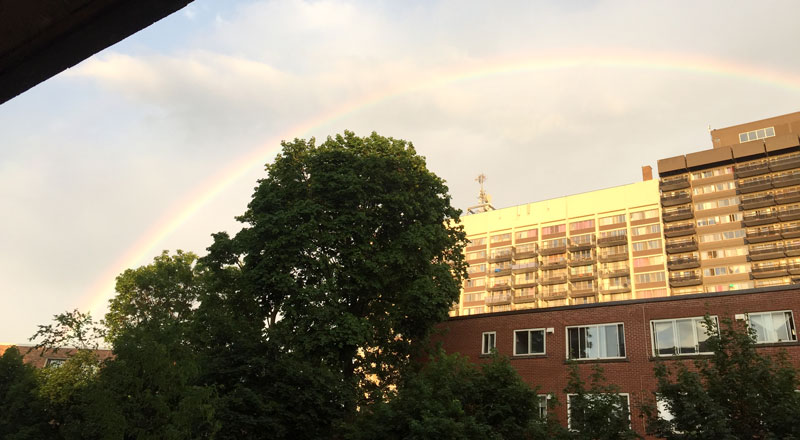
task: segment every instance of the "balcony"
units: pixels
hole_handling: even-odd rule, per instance
[[[573,282],[577,281],[581,281],[592,280],[597,278],[597,275],[595,271],[591,271],[593,272],[579,273],[574,274],[570,273],[569,276],[569,281]]]
[[[627,266],[623,268],[608,270],[602,270],[600,275],[604,278],[610,278],[626,276],[630,275],[630,270]]]
[[[787,256],[792,257],[796,256],[800,256],[800,242],[789,242],[785,243],[785,251]]]
[[[770,176],[763,176],[752,179],[740,180],[737,184],[737,192],[741,194],[745,193],[749,193],[766,190],[772,188],[772,180]]]
[[[535,257],[538,253],[536,247],[527,247],[527,246],[520,249],[520,247],[515,247],[514,258],[517,259],[522,259],[531,258]]]
[[[781,228],[781,236],[786,239],[796,238],[800,238],[800,224],[784,224]]]
[[[667,207],[685,204],[691,202],[691,194],[688,192],[679,192],[675,194],[663,195],[661,197],[661,202],[662,206]]]
[[[568,262],[569,266],[581,266],[596,263],[597,260],[595,255],[593,254],[589,256],[572,256]]]
[[[769,168],[773,171],[779,171],[796,168],[800,168],[800,154],[795,154],[787,156],[779,157],[774,157],[769,159]]]
[[[539,282],[543,285],[548,285],[559,284],[567,282],[567,275],[565,274],[563,275],[547,277],[542,277]]]
[[[787,221],[796,220],[800,219],[800,207],[796,207],[792,206],[793,207],[780,207],[778,213],[778,217],[780,221]]]
[[[694,216],[691,207],[682,207],[675,209],[663,210],[662,215],[662,220],[665,222],[670,222],[690,219]]]
[[[520,303],[526,303],[533,302],[537,300],[537,296],[534,289],[533,293],[521,294],[515,294],[513,298],[513,301],[515,304]]]
[[[538,285],[538,281],[535,279],[531,279],[529,280],[515,280],[514,285],[515,288],[520,289],[518,288],[523,288],[534,287]]]
[[[615,253],[601,253],[599,256],[599,262],[611,262],[622,261],[628,259],[628,252],[617,252]]]
[[[671,241],[666,243],[665,249],[668,254],[688,252],[697,250],[698,248],[697,242],[694,237],[690,238]]]
[[[596,295],[598,291],[597,285],[593,283],[591,287],[585,288],[577,288],[573,287],[570,293],[570,297],[584,297]]]
[[[686,256],[667,260],[667,266],[669,270],[679,270],[695,268],[699,267],[700,265],[699,257],[695,255],[691,256]]]
[[[800,185],[800,172],[795,171],[782,175],[773,177],[773,186],[777,188],[795,185]]]
[[[504,282],[506,283],[495,284],[488,287],[487,288],[488,291],[493,292],[509,290],[511,289],[511,283],[509,282]]]
[[[557,254],[566,252],[566,240],[561,245],[549,247],[541,247],[539,253],[544,256]]]
[[[618,235],[616,236],[605,237],[597,239],[597,245],[600,247],[607,247],[620,245],[627,244],[627,235]]]
[[[770,206],[775,204],[775,200],[772,194],[763,194],[765,195],[751,196],[741,196],[741,208],[746,210],[755,209],[763,207]]]
[[[702,279],[698,273],[691,273],[693,274],[688,274],[673,276],[669,276],[669,283],[671,287],[684,287],[698,285],[702,284]]]
[[[512,295],[511,293],[503,293],[497,294],[487,296],[485,300],[486,305],[496,305],[509,304],[511,303]]]
[[[689,187],[689,179],[687,175],[680,176],[663,178],[659,183],[659,188],[662,192],[667,191],[672,191]]]
[[[787,263],[787,268],[788,272],[792,275],[800,275],[800,263],[789,263],[788,265]]]
[[[507,250],[509,251],[495,253],[495,254],[491,255],[488,260],[490,263],[494,263],[498,262],[509,261],[512,259],[512,255],[513,255],[511,250]]]
[[[781,230],[778,228],[772,227],[774,228],[768,228],[757,230],[752,230],[748,229],[746,233],[745,241],[748,243],[756,243],[779,240],[781,239]]]
[[[565,288],[564,290],[554,291],[550,291],[550,292],[542,290],[540,297],[545,300],[555,299],[559,299],[564,298],[567,296],[568,292]]]
[[[695,227],[694,223],[685,223],[683,224],[673,224],[665,226],[664,231],[664,235],[669,238],[681,236],[690,235],[695,233]]]
[[[517,264],[512,265],[512,272],[516,274],[517,273],[521,273],[534,272],[538,270],[539,264],[535,262],[531,262],[533,263]]]
[[[735,166],[735,174],[736,178],[740,178],[753,176],[757,175],[764,174],[770,171],[769,163],[765,159],[760,161],[741,164]]]
[[[569,247],[568,245],[570,251],[576,251],[590,249],[596,246],[595,235],[589,235],[587,236],[571,237],[569,240]]]
[[[773,265],[770,265],[758,267],[754,265],[751,269],[751,276],[756,279],[777,277],[782,276],[788,275],[788,268],[786,264],[777,264]]]
[[[601,293],[606,294],[612,294],[627,293],[631,291],[631,289],[630,285],[626,284],[627,285],[619,286],[611,286],[605,287],[600,290]]]
[[[797,188],[791,188],[793,189],[783,190],[780,192],[776,192],[774,198],[776,203],[781,204],[786,204],[791,203],[800,202],[800,190]]]
[[[772,245],[768,246],[762,246],[755,248],[750,248],[749,253],[750,259],[754,261],[765,260],[785,257],[785,249],[782,243]]]
[[[774,223],[778,221],[778,210],[770,210],[772,211],[753,212],[745,213],[743,216],[743,222],[745,226],[756,226],[766,224]]]
[[[511,274],[512,270],[509,266],[508,268],[496,268],[489,272],[488,275],[490,277],[506,276]]]
[[[541,267],[544,270],[561,269],[566,267],[567,263],[566,258],[562,258],[557,260],[549,260],[551,261],[546,260],[542,262]]]

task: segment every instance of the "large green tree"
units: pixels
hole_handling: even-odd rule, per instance
[[[0,357],[0,438],[7,440],[31,440],[51,438],[56,434],[53,428],[49,423],[50,417],[46,409],[46,403],[39,395],[38,385],[34,371],[32,367],[23,363],[22,355],[16,347],[10,347]]]
[[[218,233],[204,263],[215,273],[235,267],[236,288],[226,293],[224,300],[257,307],[243,314],[263,328],[265,337],[276,349],[295,354],[333,372],[352,392],[343,404],[351,413],[360,402],[382,396],[410,361],[416,343],[426,339],[434,324],[446,318],[449,307],[457,300],[466,265],[461,252],[466,239],[458,221],[460,212],[451,206],[446,184],[426,168],[425,161],[408,142],[374,134],[361,138],[348,131],[317,145],[314,139],[285,142],[281,153],[267,167],[267,176],[260,181],[246,212],[238,218],[245,226],[233,237]]]
[[[721,439],[800,439],[800,394],[796,391],[800,385],[795,368],[789,362],[784,352],[771,356],[760,353],[756,346],[754,330],[745,324],[724,320],[720,326],[707,315],[705,325],[710,336],[707,342],[713,354],[709,357],[696,360],[692,366],[682,362],[672,367],[660,362],[655,368],[658,385],[655,396],[673,418],[660,417],[655,401],[642,409],[648,418],[648,433],[667,439],[697,440],[710,438]]]

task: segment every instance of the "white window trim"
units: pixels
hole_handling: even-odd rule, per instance
[[[625,336],[625,329],[624,322],[614,322],[610,323],[604,323],[569,326],[565,327],[566,359],[570,359],[569,333],[569,329],[574,328],[596,327],[603,326],[618,325],[622,325],[623,331],[623,344],[625,348],[625,356],[613,357],[598,357],[576,358],[571,360],[582,361],[586,360],[607,359],[626,359],[628,352],[628,347],[626,341],[624,340]]]
[[[787,312],[791,314],[792,323],[794,327],[792,330],[794,333],[794,338],[796,338],[792,340],[780,341],[770,341],[760,342],[756,339],[755,344],[775,344],[794,343],[798,341],[797,334],[797,328],[796,324],[792,310],[776,310],[774,311],[767,311],[759,312],[745,313],[746,318],[748,326],[752,327],[750,323],[750,315],[759,315],[777,313],[787,313]]]
[[[712,354],[714,352],[699,352],[699,341],[697,337],[697,327],[693,326],[695,341],[697,344],[698,352],[694,353],[689,353],[683,354],[677,353],[670,355],[659,355],[657,352],[655,342],[655,332],[654,323],[663,322],[673,322],[673,340],[677,341],[677,335],[675,334],[676,328],[674,324],[677,320],[694,319],[698,319],[702,320],[705,316],[695,316],[691,317],[685,317],[668,319],[650,320],[650,327],[651,351],[653,358],[667,358],[673,356],[691,356]],[[719,327],[719,320],[717,315],[709,315],[714,320]]]
[[[481,344],[481,354],[483,355],[487,355],[492,354],[492,351],[497,349],[496,348],[497,338],[495,330],[490,332],[484,332],[482,333]],[[487,334],[488,335],[494,335],[494,346],[488,349],[490,350],[486,351],[485,350],[486,346],[485,348],[484,342],[486,339]]]
[[[576,396],[576,393],[568,393],[567,396],[567,414],[568,422],[567,426],[569,430],[572,430],[571,423],[570,399],[571,396]],[[628,393],[616,393],[616,395],[621,396],[625,396],[627,401],[629,426],[630,426],[631,417],[630,394]],[[595,394],[587,393],[586,392],[587,397]]]
[[[537,394],[537,404],[538,416],[542,418],[546,418],[548,414],[549,401],[552,397],[552,394]],[[544,400],[545,403],[544,408],[544,414],[541,414],[541,400]],[[797,391],[800,392],[800,390]]]
[[[545,328],[533,328],[529,329],[522,329],[514,330],[513,335],[513,352],[514,356],[529,356],[542,355],[546,354],[546,337],[547,333]],[[533,331],[541,331],[543,338],[543,351],[534,353],[527,353],[519,354],[516,350],[517,346],[516,341],[516,332],[531,332]],[[530,335],[529,337],[529,348],[530,346]]]

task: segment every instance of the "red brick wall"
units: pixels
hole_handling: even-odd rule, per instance
[[[560,420],[566,422],[566,396],[563,391],[567,384],[566,345],[566,326],[616,323],[624,323],[626,358],[621,360],[599,360],[608,382],[620,386],[621,392],[630,394],[633,427],[642,434],[645,430],[638,408],[645,398],[650,399],[655,386],[650,325],[651,320],[701,316],[707,313],[723,318],[734,319],[735,314],[785,310],[792,310],[796,320],[800,312],[800,288],[781,287],[714,294],[691,295],[675,297],[512,312],[452,318],[441,326],[445,333],[439,337],[446,352],[458,352],[477,362],[481,362],[481,336],[483,332],[496,331],[496,348],[499,353],[507,356],[525,381],[539,388],[539,393],[555,393],[561,405],[555,410]],[[534,357],[513,357],[513,330],[553,327],[554,333],[546,334],[546,355]],[[800,344],[796,342],[758,348],[766,353],[774,353],[785,348],[792,362],[800,368]],[[593,362],[580,363],[580,372],[588,378]]]

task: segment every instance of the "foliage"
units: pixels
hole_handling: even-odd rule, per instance
[[[642,408],[648,420],[648,433],[667,439],[704,439],[708,438],[731,439],[771,438],[794,439],[800,438],[800,394],[795,391],[799,385],[796,373],[783,352],[774,357],[760,354],[756,348],[754,330],[746,325],[738,325],[725,319],[720,326],[707,315],[705,325],[710,335],[708,343],[713,353],[710,357],[696,360],[692,369],[683,362],[671,368],[661,362],[655,368],[658,385],[656,394],[674,418],[670,421],[659,418],[656,406],[652,403]]]
[[[95,323],[89,312],[83,313],[76,309],[55,315],[54,316],[55,324],[39,325],[36,333],[31,337],[30,341],[40,340],[34,348],[57,352],[60,347],[74,347],[80,350],[97,349],[100,341],[105,335],[105,330],[102,323]]]
[[[603,370],[597,364],[593,365],[588,389],[586,383],[581,377],[577,363],[572,363],[569,368],[568,384],[564,391],[568,396],[569,426],[572,431],[572,438],[579,440],[630,439],[641,438],[631,427],[630,412],[627,398],[619,394],[620,390],[618,386],[606,383]]]
[[[33,368],[23,363],[22,356],[16,347],[9,347],[0,358],[0,438],[7,440],[19,440],[51,438],[55,434],[48,422],[49,418],[43,401],[39,396],[35,373]]]
[[[387,401],[374,403],[362,409],[348,436],[351,440],[380,438],[385,439],[465,439],[474,438],[497,439],[542,439],[565,438],[566,432],[556,420],[538,418],[538,399],[536,391],[523,382],[505,357],[495,356],[486,364],[479,368],[461,356],[439,353],[419,371],[406,377],[401,383],[395,395]]]
[[[239,285],[223,299],[254,305],[260,315],[247,318],[266,325],[264,338],[283,350],[297,354],[336,374],[352,390],[344,405],[352,412],[360,404],[383,395],[410,360],[415,342],[424,341],[433,325],[446,318],[449,307],[458,298],[460,282],[467,268],[461,252],[466,239],[458,223],[459,211],[451,207],[445,183],[425,168],[425,163],[409,143],[373,134],[361,139],[348,131],[317,146],[314,139],[283,143],[283,150],[267,169],[268,176],[260,181],[246,212],[239,218],[246,226],[232,238],[219,233],[203,262],[215,274],[229,267],[241,270],[233,276]]]

